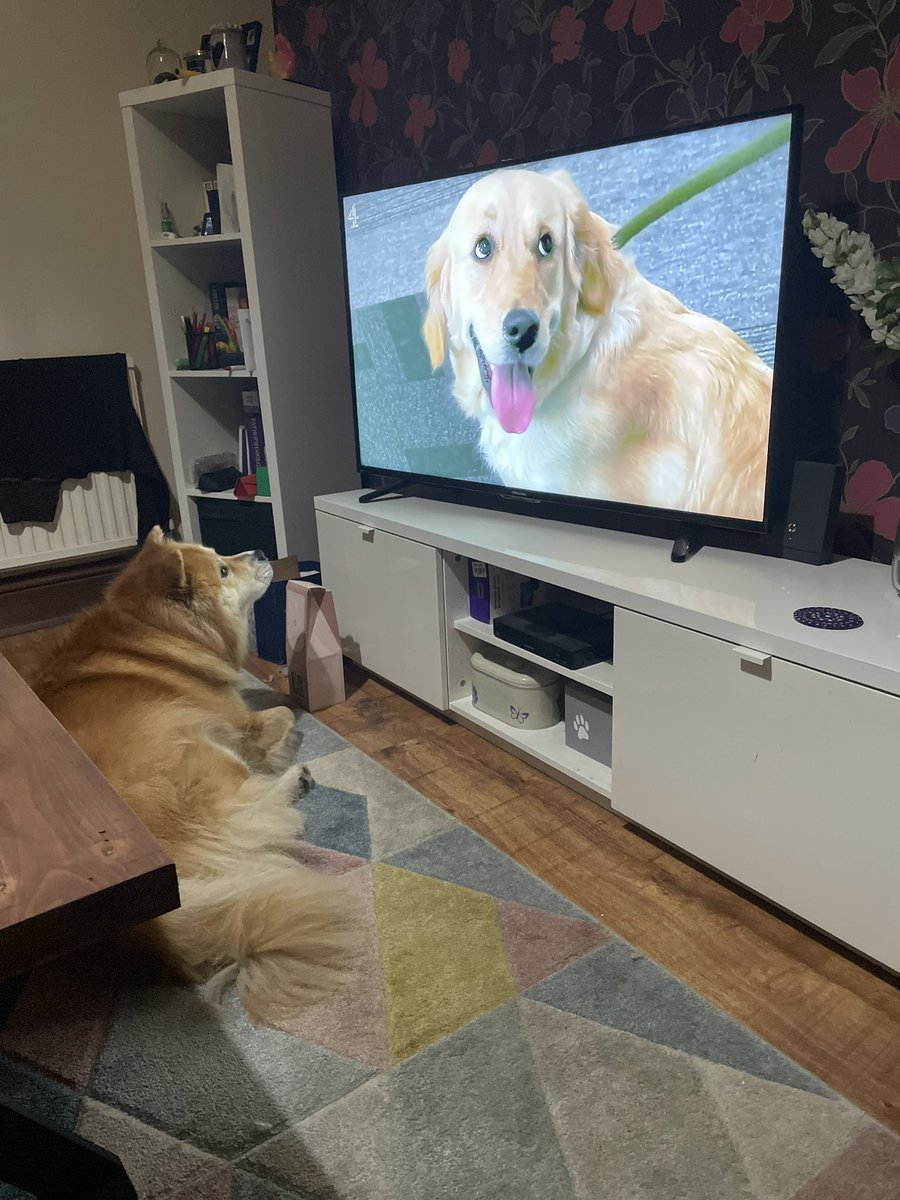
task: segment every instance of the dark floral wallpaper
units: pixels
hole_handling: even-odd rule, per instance
[[[889,258],[900,254],[900,8],[895,0],[575,0],[569,4],[545,0],[275,0],[276,68],[283,75],[333,93],[339,173],[346,188],[403,183],[424,175],[597,143],[604,140],[798,103],[806,110],[800,205],[833,213],[873,238],[876,251]],[[900,516],[900,364],[876,369],[877,349],[822,265],[810,255],[810,283],[802,337],[812,404],[838,395],[842,453],[847,471],[840,549],[863,556],[886,557]]]

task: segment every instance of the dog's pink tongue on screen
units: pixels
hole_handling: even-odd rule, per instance
[[[491,394],[492,406],[504,431],[508,433],[522,433],[527,430],[533,417],[536,401],[531,379],[527,368],[521,365],[492,365]]]

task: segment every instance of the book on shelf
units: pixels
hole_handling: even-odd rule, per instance
[[[243,355],[239,313],[247,304],[247,290],[245,284],[240,282],[214,281],[209,283],[208,290],[212,315],[228,322],[228,327],[239,352]]]
[[[241,476],[255,474],[260,466],[266,466],[266,456],[264,436],[261,416],[254,414],[247,414],[244,423],[238,428],[238,459]]]
[[[235,233],[239,232],[233,165],[229,163],[217,163],[216,168],[216,175],[220,214],[221,230],[223,234]]]

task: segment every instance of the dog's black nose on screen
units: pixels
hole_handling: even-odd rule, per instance
[[[533,345],[537,337],[539,326],[539,318],[532,310],[516,309],[508,313],[503,322],[503,336],[518,352],[523,353]]]
[[[267,561],[267,556],[261,549],[257,549],[253,551],[253,556],[255,560],[260,561]]]

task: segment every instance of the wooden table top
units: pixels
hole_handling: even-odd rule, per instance
[[[158,843],[5,658],[0,655],[0,979],[12,977],[41,962],[65,954],[179,906],[175,867]]]

